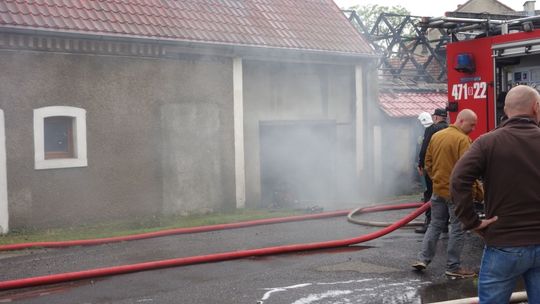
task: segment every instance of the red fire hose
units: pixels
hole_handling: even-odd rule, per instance
[[[429,208],[431,204],[409,203],[410,204],[395,205],[365,208],[364,212],[370,212],[385,210],[393,210],[409,208],[420,207],[410,214],[389,226],[374,232],[354,238],[313,243],[287,245],[213,254],[147,262],[135,264],[93,269],[75,272],[48,275],[0,282],[0,290],[14,289],[19,288],[57,283],[75,280],[87,279],[97,277],[115,275],[161,268],[181,266],[243,258],[253,256],[259,256],[301,251],[339,247],[347,246],[364,242],[383,236],[397,229],[411,221]]]
[[[77,246],[86,246],[144,239],[180,234],[185,234],[205,232],[220,230],[242,228],[252,226],[280,223],[296,221],[317,219],[340,216],[347,215],[349,211],[336,211],[313,214],[287,217],[274,218],[223,224],[184,228],[180,228],[164,230],[134,235],[105,238],[81,240],[50,242],[41,242],[23,243],[4,245],[0,245],[0,251],[4,251],[19,250],[37,247],[48,248],[55,248]]]

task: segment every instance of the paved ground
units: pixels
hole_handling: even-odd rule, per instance
[[[410,263],[414,260],[419,249],[422,236],[414,233],[411,229],[401,229],[384,237],[350,247],[252,258],[156,270],[33,288],[0,292],[0,303],[82,303],[86,304],[109,303],[238,303],[255,304],[288,303],[297,304],[320,303],[429,303],[451,299],[476,296],[476,279],[450,280],[444,276],[445,251],[446,239],[440,242],[438,256],[425,273],[418,273],[411,270]],[[329,219],[261,226],[248,228],[168,237],[96,246],[61,249],[45,249],[0,253],[0,281],[27,277],[163,259],[298,243],[315,242],[350,238],[374,231],[378,228],[353,225],[341,217]],[[482,243],[475,235],[468,235],[463,255],[464,265],[476,266],[480,260]],[[382,217],[395,220],[405,212],[395,212],[369,215],[373,218]]]

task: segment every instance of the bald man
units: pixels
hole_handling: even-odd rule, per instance
[[[540,303],[540,129],[538,125],[540,118],[540,95],[534,88],[520,85],[511,89],[506,96],[504,112],[509,117],[499,128],[478,138],[468,151],[457,163],[451,178],[451,193],[456,206],[456,214],[466,229],[476,231],[484,238],[485,246],[480,270],[478,288],[480,303],[508,303],[517,281],[520,277],[524,278],[529,303]],[[471,183],[480,176],[484,177],[486,218],[482,221],[474,211],[471,202]]]
[[[455,123],[433,135],[428,146],[425,161],[425,169],[433,181],[433,194],[431,198],[431,221],[424,236],[420,253],[417,261],[413,263],[412,267],[420,271],[424,270],[434,257],[439,238],[449,219],[450,223],[449,238],[447,248],[447,261],[445,274],[450,277],[459,278],[474,277],[476,273],[461,266],[461,253],[464,243],[464,232],[454,212],[453,203],[450,199],[449,181],[454,166],[457,162],[470,147],[471,141],[468,134],[474,130],[477,122],[477,115],[468,108],[458,113]],[[477,190],[475,193],[479,196],[483,193]]]

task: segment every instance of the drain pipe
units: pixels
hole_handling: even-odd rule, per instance
[[[479,298],[477,297],[470,297],[472,298],[467,298],[451,300],[447,301],[439,302],[433,302],[429,304],[478,304],[479,302]],[[522,292],[514,292],[511,296],[509,303],[513,303],[526,302],[527,300],[527,295],[525,291],[520,291]]]
[[[254,256],[261,256],[286,253],[292,252],[343,247],[369,241],[387,234],[403,226],[425,212],[431,205],[429,202],[421,206],[410,214],[389,226],[374,232],[353,238],[313,243],[297,244],[246,250],[204,255],[162,260],[133,264],[87,270],[75,272],[56,274],[5,281],[0,281],[0,290],[4,290],[51,284],[69,281],[78,280],[136,272],[169,267],[175,267],[203,263],[215,262],[249,257]],[[373,207],[372,211],[376,210],[380,211],[385,209],[392,210],[410,208],[411,204],[400,205]]]

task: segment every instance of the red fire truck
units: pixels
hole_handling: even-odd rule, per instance
[[[495,128],[504,116],[503,108],[505,96],[509,89],[518,84],[524,84],[540,89],[540,29],[535,30],[536,21],[540,20],[540,16],[532,16],[507,20],[473,19],[467,18],[439,18],[446,26],[453,25],[461,25],[461,31],[470,34],[469,29],[487,28],[487,31],[478,32],[473,39],[454,41],[448,43],[446,48],[449,108],[451,121],[455,121],[456,116],[459,111],[466,108],[472,109],[478,116],[478,124],[476,130],[470,135],[473,139],[486,132]],[[430,20],[434,24],[441,21],[435,20]],[[459,27],[454,33],[459,32]]]

